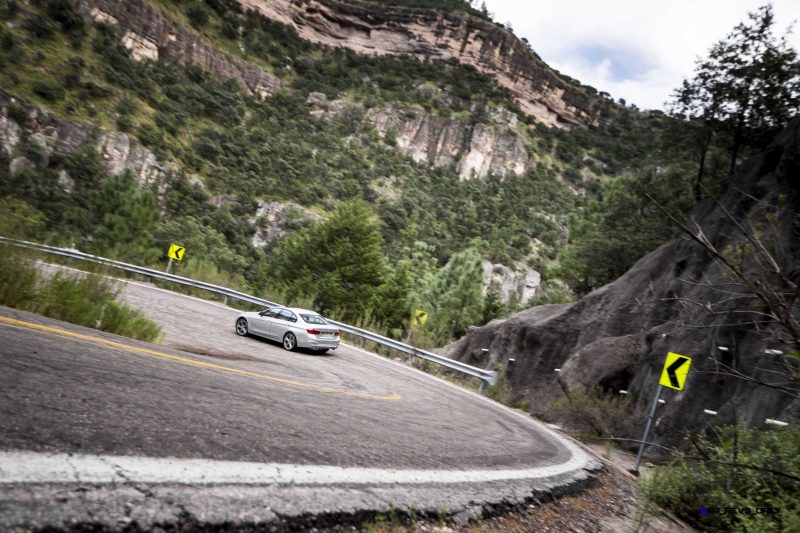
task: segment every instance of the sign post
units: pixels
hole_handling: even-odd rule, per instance
[[[640,445],[634,469],[634,472],[638,474],[640,465],[643,455],[656,410],[658,406],[661,392],[664,386],[678,390],[682,390],[686,380],[691,362],[691,358],[681,355],[675,353],[669,352],[663,367],[658,387],[650,411],[643,436]]]
[[[417,348],[417,341],[416,336],[417,328],[424,328],[429,314],[425,311],[420,309],[415,309],[412,315],[411,326],[409,329],[407,339],[407,343],[411,345],[413,349],[413,354],[411,355],[409,360],[413,366],[416,364],[417,358],[416,352]]]
[[[180,245],[174,244],[171,243],[167,255],[169,259],[168,264],[166,270],[167,273],[170,273],[173,262],[173,260],[182,261],[185,253],[185,247]]]

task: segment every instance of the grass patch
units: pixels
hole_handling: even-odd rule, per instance
[[[48,279],[43,278],[34,266],[24,257],[15,253],[3,253],[0,257],[0,304],[29,311],[52,318],[144,341],[151,342],[160,338],[162,334],[161,328],[154,322],[146,318],[142,312],[116,301],[118,287],[110,281],[93,275],[70,275],[59,273]]]
[[[594,386],[574,390],[564,397],[554,401],[548,407],[548,416],[555,421],[559,422],[581,439],[591,440],[614,438],[631,433],[633,420],[639,421],[639,417],[634,417],[634,410],[631,401],[625,396],[621,396],[612,392],[603,390],[599,387]]]

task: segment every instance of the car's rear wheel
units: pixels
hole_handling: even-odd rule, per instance
[[[237,334],[241,336],[246,336],[248,333],[248,326],[246,318],[241,318],[237,320],[235,328]]]
[[[297,344],[296,342],[296,338],[294,334],[289,332],[284,335],[283,340],[283,346],[287,351],[291,351],[295,350]]]

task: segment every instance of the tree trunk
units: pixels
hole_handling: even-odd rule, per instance
[[[732,176],[736,168],[736,163],[739,151],[741,147],[744,130],[744,120],[741,115],[737,120],[734,132],[733,145],[731,151],[731,159],[729,172],[729,176]]]
[[[698,172],[694,184],[694,196],[695,202],[699,202],[702,196],[702,182],[704,173],[706,157],[713,137],[713,129],[708,128],[706,135],[701,146],[700,158]]]

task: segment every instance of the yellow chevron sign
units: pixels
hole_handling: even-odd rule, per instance
[[[667,357],[661,375],[659,384],[677,390],[682,390],[686,381],[692,359],[685,356],[670,352]]]
[[[185,247],[175,244],[171,244],[168,253],[168,257],[175,260],[180,261],[183,259],[185,252]]]

